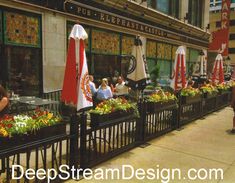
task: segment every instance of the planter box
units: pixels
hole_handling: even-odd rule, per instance
[[[188,104],[197,102],[201,100],[201,95],[197,95],[195,96],[181,96],[181,104]]]
[[[161,102],[147,102],[147,109],[146,107],[147,112],[151,113],[155,113],[155,112],[159,111],[159,109],[163,108],[164,106],[164,108],[168,106],[175,105],[176,103],[176,101],[174,100],[169,100],[171,101]]]
[[[14,147],[29,143],[36,141],[42,140],[48,138],[66,133],[66,123],[65,123],[62,122],[52,126],[44,127],[38,130],[33,132],[29,132],[28,134],[22,134],[16,135],[12,137],[0,137],[0,150]]]
[[[217,93],[203,93],[203,98],[207,99],[212,98],[217,96]]]
[[[218,94],[220,95],[225,94],[230,92],[227,90],[223,90],[219,89],[219,93]]]
[[[133,116],[134,112],[135,111],[132,110],[128,111],[117,111],[107,114],[100,115],[98,114],[92,113],[90,114],[91,120],[91,127],[100,127],[106,125],[106,124],[118,119],[123,118],[130,116]]]

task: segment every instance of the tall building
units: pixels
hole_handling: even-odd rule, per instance
[[[229,53],[230,61],[227,62],[230,62],[234,67],[235,63],[235,12],[235,0],[231,0],[230,13],[230,18],[229,37]],[[222,0],[210,0],[210,15],[209,19],[210,25],[210,32],[213,32],[221,28],[221,10]],[[226,57],[225,60],[227,59]]]
[[[112,78],[116,75],[125,75],[128,67],[128,61],[126,56],[131,55],[133,45],[135,36],[140,35],[142,38],[147,60],[148,67],[150,72],[157,65],[160,69],[160,78],[163,82],[170,78],[173,63],[177,47],[183,45],[186,47],[186,57],[188,72],[192,73],[192,68],[198,60],[198,56],[201,50],[208,48],[210,34],[208,33],[207,26],[209,22],[209,0],[114,0],[39,0],[0,0],[0,7],[0,48],[1,80],[11,89],[18,93],[29,94],[38,94],[61,89],[63,80],[68,41],[68,36],[73,25],[76,23],[82,24],[90,37],[86,41],[86,51],[88,62],[89,71],[97,79],[104,77]]]

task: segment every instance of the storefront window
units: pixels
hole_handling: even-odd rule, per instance
[[[6,12],[3,8],[0,15],[0,23],[2,20],[2,24],[0,24],[0,34],[1,38],[4,37],[4,39],[0,39],[0,62],[1,81],[8,89],[12,90],[16,93],[22,95],[34,95],[39,96],[41,89],[41,69],[42,65],[41,48],[41,23],[40,16],[34,14],[30,14],[22,12],[16,12],[8,10]]]
[[[171,68],[172,63],[171,61],[163,60],[158,60],[157,63],[157,65],[159,69],[159,83],[162,85],[168,85],[169,79],[171,74],[171,70],[172,66]]]
[[[102,79],[103,77],[107,77],[111,83],[115,83],[118,76],[121,75],[121,64],[120,57],[113,55],[112,55],[93,54],[92,55],[91,62],[92,62],[91,64],[93,68],[90,69],[93,70],[94,70],[94,75],[96,79]]]
[[[192,49],[188,49],[190,50],[189,53],[189,62],[187,63],[188,69],[188,75],[195,75],[199,74],[200,70],[200,63],[198,59],[199,59],[199,50]]]
[[[204,1],[200,0],[189,0],[188,10],[189,14],[189,23],[198,27],[201,27],[202,25],[202,12]]]
[[[40,83],[39,84],[40,78],[40,71],[41,53],[40,49],[35,49],[23,47],[11,46],[6,46],[5,48],[4,57],[4,61],[7,62],[8,72],[9,70],[9,88],[15,92],[15,93],[23,95],[34,95],[38,96],[39,95],[40,87],[39,89]]]

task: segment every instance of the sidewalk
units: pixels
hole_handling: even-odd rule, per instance
[[[146,170],[150,168],[157,169],[158,164],[160,170],[164,168],[172,169],[179,168],[181,171],[182,175],[187,175],[187,173],[190,168],[194,168],[197,170],[203,168],[207,170],[213,168],[220,168],[224,170],[224,180],[206,180],[202,181],[198,180],[193,181],[185,180],[187,178],[178,179],[170,181],[171,182],[213,182],[230,183],[235,182],[235,135],[229,133],[232,127],[232,122],[233,112],[231,108],[228,107],[219,111],[209,115],[202,119],[197,120],[186,126],[182,129],[177,131],[177,130],[149,142],[150,145],[144,148],[138,147],[130,151],[120,155],[106,162],[95,167],[104,169],[111,168],[116,168],[121,169],[123,164],[132,166],[136,169],[141,168]],[[106,182],[126,182],[130,183],[147,182],[162,182],[159,180],[154,180],[152,181],[147,179],[141,180],[134,179],[128,180],[93,180],[80,180],[79,183],[84,183],[89,182],[93,183]],[[130,175],[131,171],[129,168],[125,173]],[[71,180],[66,182],[68,183],[77,182]]]

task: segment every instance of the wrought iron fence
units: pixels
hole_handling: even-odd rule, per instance
[[[73,166],[79,168],[84,168],[91,167],[99,163],[107,160],[117,155],[157,137],[188,123],[211,112],[229,104],[229,100],[231,96],[230,92],[225,94],[207,98],[199,98],[190,102],[182,103],[181,100],[176,104],[165,105],[159,106],[153,110],[149,110],[148,104],[144,102],[139,103],[139,107],[140,117],[138,118],[134,115],[120,116],[101,124],[92,125],[93,121],[90,120],[89,115],[85,114],[75,115],[71,116],[70,121],[67,125],[67,131],[68,133],[36,140],[26,143],[19,144],[6,148],[0,148],[0,177],[6,179],[6,182],[10,182],[12,178],[12,170],[16,176],[23,175],[22,180],[29,182],[23,174],[22,174],[22,169],[18,168],[12,169],[13,164],[22,165],[24,171],[29,168],[37,170],[40,168],[46,169],[53,168],[59,173],[61,173],[59,167],[63,165]],[[56,99],[55,95],[50,95],[50,99]]]

